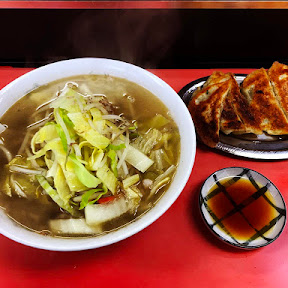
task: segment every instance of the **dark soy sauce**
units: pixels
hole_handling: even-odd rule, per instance
[[[258,191],[249,180],[241,178],[241,179],[237,181],[210,199],[207,203],[210,208],[220,221],[235,239],[243,240],[247,240],[255,234],[256,230],[260,230],[270,222],[274,218],[277,216],[277,211],[273,207],[262,195],[257,199],[251,196]],[[264,194],[273,204],[274,202],[273,197],[268,189]],[[229,179],[221,180],[220,182],[224,187]],[[217,188],[217,183],[210,189],[209,193]],[[235,213],[231,213],[232,210]]]

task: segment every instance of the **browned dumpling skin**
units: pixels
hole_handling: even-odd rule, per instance
[[[282,109],[286,116],[287,118],[288,116],[288,66],[284,64],[282,64],[278,62],[274,62],[270,69],[268,71],[268,75],[270,79],[271,84],[272,84],[275,95]]]
[[[225,100],[228,94],[231,85],[229,81],[225,81],[215,84],[210,84],[215,82],[209,78],[203,88],[195,91],[191,100],[188,107],[194,121],[197,133],[200,138],[202,142],[210,147],[215,147],[219,141],[220,120]],[[212,74],[212,78],[216,75]]]
[[[246,98],[249,104],[250,109],[255,118],[258,122],[261,129],[271,135],[277,135],[288,134],[288,122],[286,117],[277,100],[275,95],[267,73],[265,69],[262,68],[253,72],[246,77],[242,83],[242,87],[241,91]]]
[[[228,130],[229,133],[240,134],[248,133],[261,134],[263,133],[259,125],[259,121],[256,115],[253,115],[248,102],[244,95],[241,94],[239,86],[232,73],[227,73],[230,74],[231,88],[228,97],[226,98],[226,102],[230,101],[229,102],[233,107],[234,111],[232,115],[231,120],[228,124],[226,131]],[[226,108],[228,112],[229,106],[224,105],[224,108],[222,114],[222,118],[230,120],[225,114]],[[220,129],[225,133],[224,129]],[[239,123],[239,118],[242,123]]]

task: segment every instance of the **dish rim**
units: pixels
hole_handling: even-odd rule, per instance
[[[209,231],[216,237],[223,242],[233,247],[244,250],[252,250],[264,247],[272,243],[276,240],[277,240],[284,230],[287,220],[287,211],[286,204],[284,200],[283,196],[279,189],[277,187],[271,180],[261,173],[253,169],[239,166],[231,166],[229,167],[225,167],[211,173],[205,180],[202,185],[200,189],[198,200],[198,205],[202,219]],[[264,244],[263,245],[249,246],[250,247],[236,244],[238,243],[233,243],[219,234],[209,226],[209,224],[206,219],[205,215],[203,213],[201,208],[202,202],[201,198],[203,198],[202,195],[202,191],[206,182],[210,178],[215,174],[224,170],[227,170],[232,168],[241,169],[246,169],[252,171],[257,174],[266,179],[276,190],[280,196],[280,198],[282,201],[284,208],[285,213],[284,218],[284,222],[279,232],[271,241]],[[234,177],[238,175],[236,175],[231,175],[228,177]],[[219,179],[220,180],[224,178]]]

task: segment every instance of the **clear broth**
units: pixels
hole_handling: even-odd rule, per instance
[[[124,113],[126,119],[135,120],[139,123],[145,122],[153,117],[157,114],[161,114],[170,120],[165,129],[178,133],[178,129],[167,108],[157,97],[143,87],[124,79],[109,76],[95,75],[80,75],[55,81],[36,89],[23,97],[12,106],[1,118],[0,122],[7,125],[9,128],[0,135],[9,151],[15,156],[20,147],[26,133],[26,127],[34,122],[31,116],[38,106],[55,97],[57,92],[63,88],[65,83],[73,81],[78,84],[87,83],[92,92],[96,94],[105,94],[107,98],[116,108],[115,114]],[[1,173],[0,176],[0,205],[10,217],[20,224],[33,231],[44,234],[51,234],[48,224],[49,220],[59,216],[67,219],[67,214],[63,213],[55,203],[46,195],[42,195],[36,200],[29,200],[15,196],[9,197],[1,192],[3,182],[5,178],[5,173]],[[168,185],[158,191],[159,192],[148,200],[143,197],[135,215],[126,214],[114,219],[108,223],[104,224],[104,233],[118,228],[132,221],[153,207],[169,186]],[[180,143],[179,139],[172,140],[175,147],[174,151],[173,164],[177,165],[180,153]],[[0,149],[0,170],[4,171],[7,160]],[[137,187],[145,192],[142,187]],[[68,235],[59,235],[62,236],[70,236]]]

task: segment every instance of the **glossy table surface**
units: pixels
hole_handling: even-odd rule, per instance
[[[92,250],[76,252],[50,252],[23,246],[0,235],[0,287],[155,287],[286,287],[288,282],[288,229],[286,228],[277,241],[266,247],[257,250],[249,251],[240,250],[229,246],[214,237],[205,226],[199,212],[198,201],[199,190],[203,182],[210,174],[219,169],[231,166],[239,166],[251,168],[265,175],[277,186],[282,193],[284,199],[288,204],[288,179],[287,175],[288,161],[260,161],[234,157],[198,144],[194,168],[187,184],[181,195],[168,211],[159,219],[149,227],[137,234],[120,242],[106,247]],[[172,86],[177,92],[185,85],[195,79],[211,74],[212,70],[150,70]],[[0,89],[14,79],[30,70],[2,67],[0,71]],[[236,73],[249,73],[250,69],[229,69]]]

